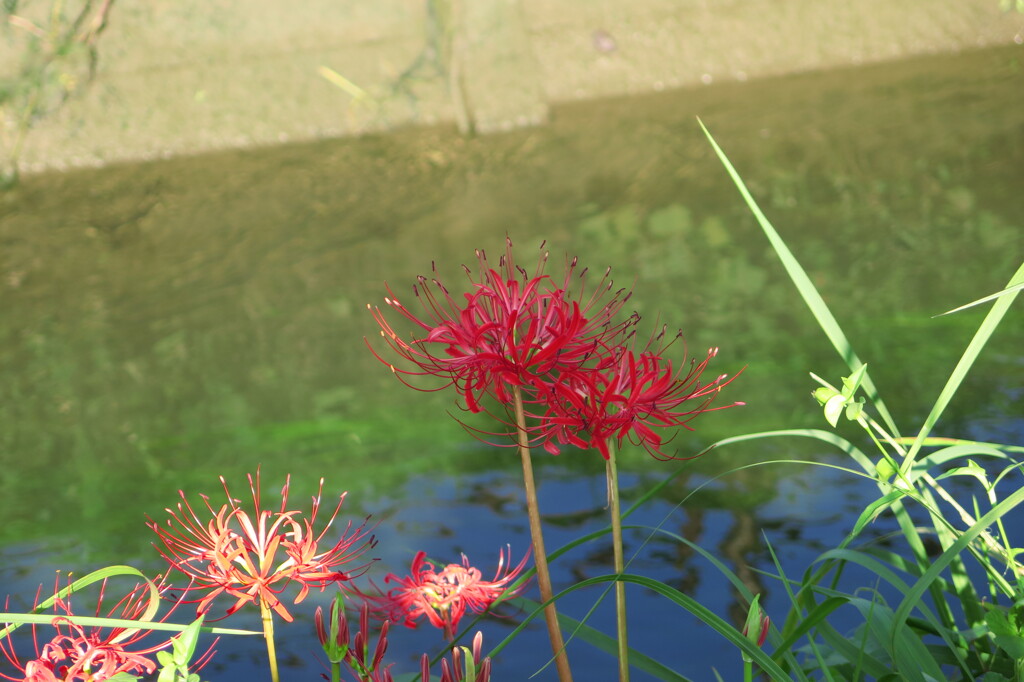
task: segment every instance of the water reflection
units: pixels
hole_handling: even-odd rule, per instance
[[[366,352],[362,337],[376,332],[363,306],[384,296],[383,280],[402,292],[434,261],[451,282],[477,246],[499,250],[507,232],[526,256],[544,240],[599,270],[610,264],[647,318],[682,327],[694,352],[721,345],[716,371],[747,369],[734,387],[748,407],[709,415],[672,445],[686,455],[721,437],[769,428],[821,425],[807,371],[835,379],[843,373],[692,121],[699,113],[723,144],[836,313],[906,430],[917,426],[980,318],[976,312],[934,320],[929,316],[1000,288],[1022,257],[1024,129],[1018,50],[1005,49],[652,97],[566,106],[547,127],[476,140],[430,130],[33,178],[0,198],[0,392],[0,544],[4,549],[0,586],[28,594],[58,566],[80,570],[110,561],[155,566],[143,517],[174,503],[178,490],[217,495],[217,474],[239,481],[259,463],[268,482],[293,473],[293,489],[313,489],[322,474],[331,494],[348,489],[352,514],[373,511],[380,519],[382,564],[397,571],[421,547],[437,557],[488,556],[506,542],[526,546],[517,473],[506,452],[479,445],[448,417],[450,396],[407,391]],[[725,451],[694,461],[634,522],[664,527],[713,551],[753,584],[760,578],[747,567],[766,560],[765,529],[782,559],[799,564],[833,543],[867,493],[828,478],[796,476],[781,466],[736,473],[695,492],[698,485],[735,466],[772,457],[823,457],[788,444]],[[1021,317],[1008,319],[942,423],[942,431],[1020,440]],[[542,504],[555,548],[605,523],[602,466],[593,457],[570,453],[542,464]],[[639,595],[634,601],[637,646],[647,653],[678,655],[681,669],[701,680],[712,663],[727,671],[735,654],[683,614]],[[697,596],[722,615],[736,609],[729,584],[681,543],[637,531],[627,539],[640,569]],[[560,583],[608,572],[610,545],[595,541],[557,562]],[[623,499],[627,504],[665,475],[663,465],[626,453]],[[281,644],[299,670],[316,671],[308,654],[312,631],[301,620]],[[241,644],[224,655],[211,677],[228,680],[227,662],[263,659]],[[502,661],[503,677],[525,680],[532,662],[513,652]],[[432,634],[402,633],[415,651],[436,647]],[[585,614],[595,594],[567,598],[568,613]],[[607,630],[611,608],[600,610],[593,623]],[[577,643],[579,664],[595,657]]]

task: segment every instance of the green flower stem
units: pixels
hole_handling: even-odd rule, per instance
[[[522,461],[525,492],[535,565],[537,570],[538,585],[543,603],[552,600],[553,594],[543,537],[530,451],[529,441],[521,392],[518,387],[513,387],[513,393],[517,424],[518,446]],[[544,613],[557,671],[561,682],[572,682],[572,676],[554,602],[550,602],[544,609]]]
[[[261,599],[260,604],[265,641],[267,646],[268,656],[272,682],[280,682],[277,662],[276,657],[276,650],[274,640],[273,615],[269,606]]]
[[[614,564],[614,571],[621,576],[624,572],[624,563],[621,518],[618,481],[614,447],[609,444],[609,457],[606,463],[608,498],[612,529]],[[619,677],[620,682],[629,682],[629,674],[625,583],[618,580],[615,584],[616,617]]]

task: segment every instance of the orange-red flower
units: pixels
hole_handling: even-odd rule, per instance
[[[0,671],[0,679],[35,682],[101,682],[122,673],[138,676],[152,673],[157,665],[149,656],[159,650],[170,647],[170,638],[158,639],[142,647],[143,640],[151,637],[153,631],[142,628],[92,626],[86,627],[77,624],[73,619],[71,595],[56,598],[53,606],[54,616],[49,627],[55,633],[40,646],[40,636],[48,626],[31,625],[35,650],[34,658],[24,663],[19,660],[10,637],[0,637],[0,650],[7,662],[22,674],[18,677],[13,677]],[[137,585],[107,611],[102,608],[107,585],[105,579],[101,584],[97,605],[94,616],[131,620],[148,619],[155,613],[157,605],[150,601],[154,595],[147,584]],[[165,590],[166,586],[161,582],[156,588],[156,595]]]
[[[471,565],[468,558],[463,554],[461,564],[449,564],[440,569],[426,558],[426,553],[420,550],[413,559],[410,575],[400,577],[394,574],[386,575],[385,582],[398,584],[380,598],[378,609],[392,622],[401,622],[407,627],[415,627],[419,618],[424,617],[434,626],[443,630],[447,639],[453,638],[460,622],[467,610],[478,614],[484,612],[497,602],[515,596],[525,585],[512,586],[527,563],[528,554],[513,568],[510,562],[512,553],[501,551],[498,567],[492,580],[484,580],[481,571]]]
[[[327,524],[318,533],[314,527],[321,501],[323,478],[308,517],[303,519],[300,511],[287,509],[290,475],[283,486],[281,506],[277,511],[261,508],[259,471],[255,478],[248,476],[254,507],[252,512],[240,507],[238,500],[232,498],[223,477],[220,478],[228,501],[215,511],[207,496],[201,496],[212,519],[204,521],[191,506],[183,491],[176,511],[168,509],[171,518],[164,527],[151,520],[146,524],[156,532],[163,544],[159,550],[168,562],[192,580],[187,590],[205,592],[204,596],[188,603],[198,603],[197,613],[207,613],[215,597],[226,595],[235,600],[224,616],[230,615],[247,603],[262,604],[290,622],[293,617],[278,597],[291,582],[298,584],[297,604],[304,600],[311,586],[323,589],[334,582],[342,586],[353,577],[362,573],[368,564],[346,568],[374,546],[376,541],[365,529],[365,523],[354,529],[350,521],[337,541],[324,547],[324,538],[337,517],[346,495],[342,494]]]

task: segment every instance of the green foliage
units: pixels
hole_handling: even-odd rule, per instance
[[[823,406],[825,418],[833,428],[837,426],[838,420],[845,410],[847,420],[854,421],[859,421],[863,414],[864,398],[854,398],[861,385],[866,372],[867,365],[862,365],[855,370],[851,376],[842,378],[843,389],[839,390],[823,382],[824,385],[815,390],[813,396]]]
[[[821,386],[812,392],[833,429],[842,417],[862,427],[869,443],[881,452],[877,462],[855,444],[830,432],[802,429],[755,433],[721,440],[711,447],[776,438],[809,437],[847,454],[859,468],[841,469],[876,482],[880,497],[867,506],[838,546],[822,553],[798,579],[790,578],[777,559],[775,576],[789,597],[790,607],[778,627],[762,620],[758,601],[734,572],[710,553],[679,536],[675,540],[700,554],[719,570],[751,605],[744,633],[687,596],[656,580],[628,574],[592,578],[574,585],[562,594],[605,582],[624,581],[644,585],[693,614],[732,643],[770,679],[885,680],[933,681],[944,680],[1024,680],[1024,570],[1003,518],[1024,502],[1020,463],[1012,457],[1020,448],[931,436],[932,429],[1008,310],[1024,280],[1024,264],[1001,292],[955,310],[995,301],[934,403],[915,437],[902,437],[868,371],[809,276],[764,215],[720,148],[707,136],[817,322],[851,372],[838,388],[812,374]],[[666,221],[682,226],[677,236],[690,224],[687,211],[674,211],[640,220],[630,210],[595,215],[580,226],[593,237],[621,243],[640,242],[640,230],[663,229]],[[894,551],[863,539],[864,530],[884,513],[897,520],[904,546]],[[678,680],[682,677],[656,660],[630,651],[632,665],[659,679]],[[612,654],[614,640],[562,615],[577,636]],[[969,510],[960,503],[963,493],[947,486],[964,480],[976,481],[981,490]],[[871,581],[851,592],[840,590],[841,578],[856,568],[866,571]],[[852,611],[862,620],[852,631],[839,631],[835,619]],[[750,629],[762,621],[768,630],[766,640],[772,653],[763,653]],[[623,516],[657,495],[674,478],[670,475],[641,497]],[[552,559],[594,536],[580,538],[553,553]],[[1008,494],[997,491],[997,483],[1017,484]],[[938,543],[937,555],[925,547],[926,536]],[[536,605],[526,622],[540,614],[542,605]],[[516,635],[516,631],[495,649],[495,653]],[[656,527],[650,534],[672,535]]]
[[[201,616],[171,640],[172,646],[171,651],[162,650],[156,653],[158,661],[161,667],[157,682],[200,682],[199,676],[188,671],[189,664],[194,656],[203,620]]]
[[[1024,264],[1001,292],[950,311],[954,312],[996,299],[914,438],[902,438],[868,373],[810,279],[755,202],[733,167],[705,128],[708,138],[822,329],[852,372],[838,389],[815,376],[822,386],[813,392],[831,426],[836,427],[841,416],[860,425],[883,458],[877,465],[856,447],[843,448],[878,485],[880,498],[867,509],[838,548],[823,553],[798,582],[787,579],[779,565],[778,579],[784,582],[792,605],[782,627],[783,640],[772,659],[785,660],[794,646],[804,660],[789,671],[800,679],[819,674],[825,679],[860,679],[866,674],[878,679],[925,680],[1019,679],[1024,644],[1020,606],[1024,601],[1024,566],[1016,560],[1021,551],[1013,546],[1002,518],[1024,501],[1024,488],[1017,479],[1017,488],[999,500],[994,482],[1015,479],[1022,466],[1010,456],[1011,447],[957,440],[922,457],[921,450],[929,442],[930,433],[1021,288]],[[853,547],[867,524],[884,512],[896,518],[906,544],[905,553],[884,550],[867,543]],[[838,590],[839,576],[851,566],[860,566],[876,577],[876,584],[848,594]],[[968,511],[942,482],[966,478],[978,481],[982,495]],[[854,632],[840,633],[829,624],[830,616],[844,606],[854,606],[864,621]],[[994,478],[975,460],[980,456],[1005,462]],[[942,553],[930,556],[922,539],[925,534],[937,539]],[[881,416],[883,424],[870,417],[868,406]],[[901,597],[896,605],[888,603],[893,594]]]

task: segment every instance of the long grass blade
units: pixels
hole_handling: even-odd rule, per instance
[[[904,473],[909,472],[916,456],[932,429],[955,394],[974,362],[1019,293],[1019,288],[1001,297],[994,303],[957,364],[923,424],[902,466]],[[1024,262],[1009,281],[1008,289],[1024,283]]]
[[[148,607],[139,620],[149,620],[154,614],[159,605],[160,595],[156,584],[134,567],[123,565],[113,565],[98,569],[76,580],[65,587],[60,589],[53,595],[37,604],[33,609],[31,613],[40,613],[51,606],[59,599],[64,599],[69,595],[93,583],[102,581],[117,576],[133,576],[145,583],[149,594]],[[4,620],[9,624],[0,631],[0,639],[22,624],[17,619]]]
[[[850,603],[860,611],[865,620],[867,633],[887,652],[902,674],[902,678],[914,682],[924,682],[928,678],[939,680],[945,677],[940,666],[932,656],[919,637],[915,636],[907,627],[893,629],[893,613],[891,609],[875,600],[855,598]],[[895,631],[895,638],[890,640],[889,634]]]
[[[698,122],[716,154],[767,237],[791,279],[821,328],[851,371],[856,371],[864,364],[856,354],[842,329],[805,271],[757,204],[740,176],[703,123],[698,117]],[[892,434],[899,434],[893,419],[868,373],[865,373],[862,386]]]
[[[782,430],[751,433],[719,440],[698,454],[702,455],[728,445],[770,438],[799,437],[818,440],[833,446],[843,453],[851,457],[863,467],[871,466],[867,471],[873,471],[870,461],[862,452],[847,440],[831,432],[818,429],[787,429]],[[647,491],[623,512],[622,519],[626,518],[657,494],[679,475],[685,472],[691,472],[691,466],[685,464]],[[761,462],[754,465],[778,463],[808,463],[795,460],[780,460],[773,462]],[[732,473],[733,471],[725,472],[716,478]]]
[[[789,579],[774,548],[766,535],[765,543],[778,573],[778,577],[791,604],[791,614],[800,617],[800,604],[791,587],[796,582]],[[778,645],[778,640],[773,638],[772,642],[776,647],[775,653],[771,656],[777,661],[784,660],[797,675],[801,682],[808,682],[809,678],[804,671],[804,666],[798,664],[791,647],[784,647]],[[833,678],[824,664],[824,659],[816,643],[813,638],[808,638],[808,645],[813,655],[825,672],[824,679],[828,682],[833,682]],[[781,628],[774,623],[770,633],[785,632],[791,629],[789,615]]]
[[[892,586],[901,593],[906,593],[908,586],[890,567],[876,556],[856,550],[845,549],[828,551],[819,557],[819,561],[838,560],[860,565]],[[955,641],[948,629],[924,603],[915,604],[932,631],[940,635],[950,651],[956,652],[959,663],[966,669],[967,665],[959,655],[959,641]],[[889,649],[890,634],[899,639],[893,646],[894,652],[911,646],[904,641],[907,637],[902,624],[897,631],[895,621],[888,619],[885,633],[876,633],[884,646]],[[921,661],[917,661],[916,669],[928,670]],[[922,650],[915,650],[907,655],[914,656],[921,655]],[[886,611],[892,612],[886,607]]]
[[[754,661],[774,681],[788,680],[792,679],[772,658],[751,642],[738,630],[716,614],[692,598],[664,583],[644,576],[626,573],[600,576],[581,581],[561,591],[551,599],[555,601],[570,593],[595,585],[620,581],[638,584],[660,594],[687,611],[720,634]],[[491,652],[500,650],[535,618],[539,615],[540,611],[535,610],[526,617],[509,636]],[[560,619],[564,617],[559,613]]]
[[[939,317],[956,313],[962,311],[1008,294],[1015,293],[1024,289],[1024,282],[1008,287],[1001,291],[984,297],[958,307],[935,316],[933,317]]]
[[[809,632],[827,619],[832,612],[849,601],[846,597],[831,597],[812,608],[792,629],[785,632],[784,638],[777,648],[775,657],[779,656],[782,652],[791,650],[796,643]]]
[[[587,625],[559,612],[559,617],[562,627],[568,632],[572,632],[574,637],[578,637],[614,658],[617,654],[617,640]],[[691,682],[689,679],[649,656],[630,647],[629,652],[629,660],[631,668],[644,672],[666,682]],[[537,612],[541,603],[523,597],[517,597],[508,601],[530,612]],[[497,647],[491,654],[496,653]],[[504,646],[504,641],[499,646]]]
[[[910,588],[906,590],[904,598],[895,612],[893,626],[894,630],[904,624],[913,610],[920,607],[923,594],[932,587],[941,574],[983,531],[1024,501],[1024,488],[1019,488],[991,509],[942,553]]]
[[[129,628],[139,630],[147,630],[180,632],[189,628],[192,624],[181,624],[165,622],[132,620],[125,619],[94,617],[59,615],[60,621],[70,623],[84,627],[117,628]],[[0,622],[15,624],[51,624],[55,618],[54,614],[40,614],[0,613]],[[200,627],[201,632],[223,635],[263,635],[262,631],[213,627]]]

